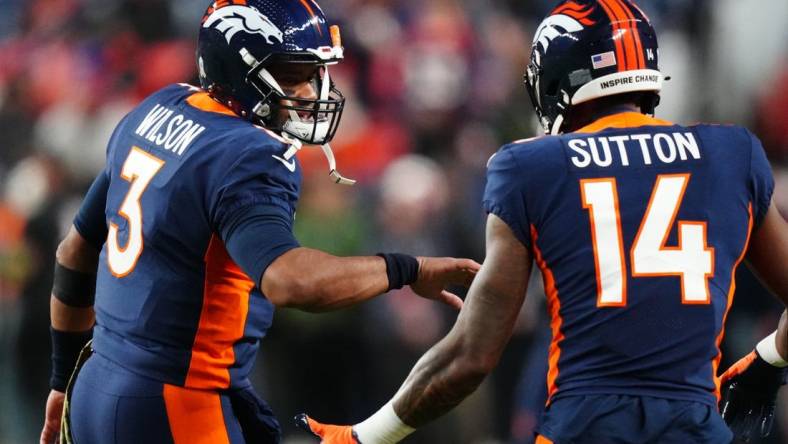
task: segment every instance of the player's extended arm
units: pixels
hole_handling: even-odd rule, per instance
[[[782,216],[774,203],[772,203],[760,227],[753,233],[747,259],[749,265],[769,290],[781,300],[784,305],[788,310],[788,222]],[[775,346],[782,357],[788,360],[788,311],[783,313],[775,338]]]
[[[489,215],[487,225],[487,255],[480,272],[469,290],[465,305],[450,333],[424,355],[417,363],[403,385],[391,401],[369,419],[352,427],[321,424],[305,416],[300,417],[301,424],[322,438],[323,444],[347,444],[353,442],[352,435],[364,444],[389,443],[397,442],[417,427],[421,426],[449,411],[475,390],[496,365],[509,338],[524,299],[531,265],[531,257],[524,245],[514,236],[508,225],[495,215]]]
[[[48,444],[54,442],[59,432],[66,384],[82,347],[90,339],[95,318],[92,305],[95,289],[95,278],[99,254],[98,250],[81,236],[73,226],[64,240],[59,244],[56,254],[56,271],[50,305],[51,329],[53,346],[51,388],[46,407],[45,421],[40,438],[40,444]]]
[[[777,393],[780,387],[785,381],[788,363],[788,315],[788,310],[782,316],[776,331],[761,341],[755,350],[729,368],[721,377],[721,383],[727,386],[726,395],[721,404],[721,413],[739,440],[746,442],[755,434],[762,436],[768,435],[772,427]],[[747,259],[750,266],[768,288],[788,307],[788,223],[782,217],[772,202],[760,227],[753,232]]]
[[[487,222],[486,245],[487,251],[484,265],[475,284],[470,289],[466,305],[451,332],[420,359],[393,400],[394,410],[404,422],[414,427],[418,427],[446,413],[472,393],[497,364],[511,334],[525,296],[531,265],[531,258],[527,249],[514,235],[508,225],[495,215],[490,215]]]
[[[788,223],[780,214],[774,203],[772,203],[760,227],[753,232],[747,257],[748,264],[760,279],[784,304],[788,309]],[[788,357],[788,336],[784,335],[778,340],[780,353]]]
[[[441,301],[458,309],[462,307],[462,299],[444,289],[450,284],[469,286],[480,266],[470,259],[412,257],[403,255],[388,255],[387,259],[378,256],[366,257],[339,257],[314,249],[299,247],[288,251],[274,260],[264,273],[261,284],[261,289],[268,299],[275,305],[317,312],[339,309],[362,302],[394,288],[409,284],[416,293],[424,297]]]

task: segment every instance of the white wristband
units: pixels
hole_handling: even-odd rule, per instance
[[[776,342],[776,338],[777,330],[770,335],[760,341],[756,347],[756,349],[763,360],[776,367],[788,367],[788,362],[780,354],[777,349]]]
[[[356,435],[361,444],[393,444],[398,442],[416,430],[402,422],[394,410],[391,400],[377,412],[362,422],[353,426]]]

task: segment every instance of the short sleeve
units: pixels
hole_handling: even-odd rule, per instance
[[[300,189],[300,174],[294,157],[290,162],[275,158],[266,150],[252,149],[242,153],[234,163],[217,188],[211,212],[214,229],[224,242],[230,256],[246,274],[258,284],[268,266],[277,258],[289,250],[299,246],[292,232],[295,209]]]
[[[96,178],[91,185],[85,197],[73,222],[75,228],[79,234],[98,250],[101,249],[107,237],[108,232],[105,212],[107,193],[109,185],[109,177],[105,169]]]
[[[487,182],[484,194],[483,203],[484,208],[487,213],[494,214],[503,220],[512,230],[515,236],[530,250],[531,246],[530,231],[530,222],[527,215],[524,194],[523,171],[519,166],[512,152],[503,148],[490,159],[487,169]]]
[[[749,134],[751,141],[750,181],[754,218],[754,226],[759,226],[768,211],[774,189],[774,181],[771,168],[760,140],[750,132]]]
[[[252,205],[245,208],[237,213],[231,223],[224,226],[220,235],[230,256],[238,265],[256,284],[260,283],[266,270],[271,263],[284,253],[300,246],[292,231],[292,219],[278,207],[267,205]]]

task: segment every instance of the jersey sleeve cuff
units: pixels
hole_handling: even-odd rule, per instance
[[[286,209],[277,205],[259,204],[245,207],[235,212],[223,226],[220,235],[233,259],[258,286],[266,270],[270,264],[280,256],[290,250],[300,246],[292,232],[292,220]]]
[[[89,243],[98,250],[101,250],[106,240],[106,231],[97,232],[97,230],[92,230],[88,227],[91,225],[84,221],[83,221],[79,214],[78,214],[72,222],[77,232]]]
[[[277,259],[284,254],[293,249],[300,247],[299,243],[293,239],[291,242],[287,242],[267,249],[266,254],[260,257],[253,266],[251,272],[253,274],[252,278],[256,285],[261,285],[262,279],[268,267]]]
[[[510,228],[517,239],[530,251],[531,249],[531,240],[529,236],[526,236],[524,229],[516,222],[517,218],[508,213],[502,205],[498,203],[488,200],[484,200],[483,204],[485,211],[489,214],[494,214],[505,222]]]

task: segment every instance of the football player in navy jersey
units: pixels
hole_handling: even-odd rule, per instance
[[[119,123],[108,144],[106,167],[94,181],[66,238],[59,245],[51,305],[53,369],[41,444],[56,441],[63,411],[67,410],[60,440],[81,443],[277,443],[281,428],[266,403],[254,393],[248,378],[260,341],[271,324],[274,306],[320,312],[352,305],[408,284],[417,294],[460,308],[463,301],[443,288],[451,284],[469,284],[480,265],[468,259],[420,258],[391,252],[369,257],[338,257],[300,246],[291,232],[301,183],[301,170],[294,156],[303,143],[323,146],[334,182],[353,183],[338,173],[328,144],[337,129],[345,99],[330,80],[329,67],[343,58],[338,27],[330,27],[315,1],[218,0],[207,9],[200,28],[197,59],[202,89],[183,84],[170,85],[148,97]],[[84,359],[65,396],[68,380],[82,348],[92,337],[91,357]]]
[[[767,433],[773,418],[775,395],[785,377],[788,354],[788,323],[784,314],[776,332],[758,344],[756,350],[718,378],[725,319],[734,297],[736,268],[745,260],[784,304],[788,306],[788,225],[772,203],[773,178],[759,139],[743,127],[715,125],[683,126],[652,117],[664,79],[658,67],[657,37],[646,15],[630,0],[578,0],[560,2],[536,31],[525,83],[547,135],[505,145],[489,160],[484,205],[488,213],[486,259],[452,331],[420,359],[394,398],[370,418],[353,426],[325,425],[301,414],[296,420],[328,444],[392,444],[462,402],[495,367],[510,336],[525,295],[532,261],[542,270],[553,336],[549,350],[548,401],[537,429],[536,443],[730,443],[734,436],[717,409],[722,399],[723,415],[739,438]],[[723,382],[730,387],[723,401],[720,388]]]

